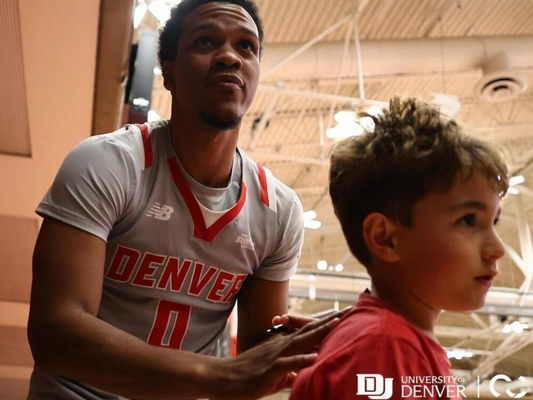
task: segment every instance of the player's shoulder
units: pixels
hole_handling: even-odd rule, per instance
[[[154,151],[152,147],[160,140],[154,140],[151,138],[161,136],[161,132],[166,132],[165,127],[168,121],[163,121],[160,123],[140,126],[140,125],[129,124],[113,132],[96,135],[86,139],[78,144],[70,153],[82,159],[90,159],[99,160],[107,165],[125,161],[140,170],[145,169],[146,165],[146,153],[152,154]]]
[[[125,153],[133,155],[136,151],[136,139],[135,137],[136,133],[130,124],[123,127],[113,132],[95,135],[84,140],[74,147],[73,151],[78,155],[88,154],[109,157],[113,157],[113,155],[121,155]]]

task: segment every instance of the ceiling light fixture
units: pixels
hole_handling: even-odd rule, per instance
[[[353,136],[358,136],[363,134],[366,132],[373,132],[375,125],[373,119],[369,117],[357,117],[355,112],[349,111],[340,111],[335,114],[334,118],[337,123],[337,126],[327,129],[326,134],[329,139],[341,139]],[[375,115],[381,111],[378,106],[374,106],[364,111],[371,115]]]
[[[321,227],[322,223],[314,219],[317,217],[316,211],[310,210],[310,211],[304,212],[304,227],[307,228],[314,229],[318,229]]]
[[[319,260],[317,263],[317,269],[322,271],[327,270],[328,266],[328,265],[327,261],[323,260]]]
[[[506,324],[503,328],[503,332],[506,333],[521,333],[525,330],[529,328],[529,324],[525,323],[521,323],[520,321],[514,321],[514,322],[510,324]]]
[[[450,359],[454,358],[458,360],[460,360],[464,358],[469,358],[473,357],[473,353],[470,351],[466,350],[462,350],[456,349],[457,350],[447,351],[447,357]]]
[[[524,176],[520,175],[515,176],[511,177],[509,181],[509,185],[512,186],[521,184],[525,182],[525,180]]]

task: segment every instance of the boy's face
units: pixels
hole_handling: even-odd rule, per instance
[[[409,288],[410,293],[427,307],[437,310],[464,311],[477,309],[483,306],[488,291],[497,272],[496,261],[504,255],[505,251],[502,242],[495,230],[495,225],[501,211],[497,185],[476,171],[467,182],[461,175],[450,190],[442,192],[434,192],[415,204],[413,211],[411,228],[400,227],[398,231],[398,250],[400,254],[400,268],[404,287]]]

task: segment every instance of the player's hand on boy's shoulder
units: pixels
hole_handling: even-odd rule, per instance
[[[352,307],[349,307],[341,311],[327,310],[326,311],[308,316],[286,314],[279,316],[275,316],[272,321],[272,325],[275,327],[281,325],[283,325],[287,327],[289,331],[294,331],[303,328],[306,324],[323,319],[335,314],[339,315],[339,318],[347,312]]]
[[[292,386],[296,372],[313,364],[317,357],[313,350],[339,321],[340,313],[308,323],[295,332],[285,335],[277,335],[265,341],[251,349],[242,353],[236,357],[219,360],[225,367],[212,372],[219,375],[221,383],[220,387],[225,389],[213,394],[212,398],[219,400],[233,399],[240,400],[250,400],[260,398]]]

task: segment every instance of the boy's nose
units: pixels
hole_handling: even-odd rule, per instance
[[[483,255],[482,253],[483,258],[491,261],[495,261],[501,258],[505,255],[505,247],[502,241],[497,232],[493,230],[483,248]]]

